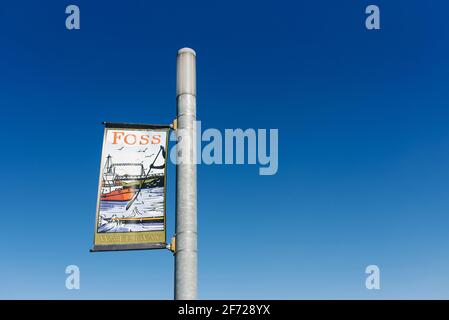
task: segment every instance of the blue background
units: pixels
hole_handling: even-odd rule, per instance
[[[171,299],[173,295],[173,256],[167,251],[88,253],[92,245],[103,122],[169,123],[175,116],[175,86],[176,50],[188,45],[196,50],[198,60],[198,116],[204,128],[279,128],[279,172],[273,176],[258,176],[258,165],[198,166],[199,298],[328,299],[449,298],[449,196],[449,136],[448,79],[449,29],[447,1],[188,1],[79,1],[4,1],[0,6],[0,49],[1,167],[0,298],[117,299]],[[174,232],[175,167],[168,166],[168,236]],[[65,30],[65,6],[75,2],[81,9],[81,30]],[[369,31],[365,28],[365,7],[373,3],[381,8],[381,30]],[[65,289],[65,267],[71,263],[81,267],[81,290]],[[365,289],[365,266],[377,264],[381,271],[381,290]]]

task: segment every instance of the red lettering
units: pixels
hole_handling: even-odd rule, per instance
[[[127,144],[133,145],[135,144],[137,139],[135,134],[129,134],[125,136],[124,141]],[[133,142],[129,142],[128,139],[130,137],[131,137],[133,138]]]
[[[149,143],[149,135],[145,134],[146,135],[142,135],[141,138],[140,143],[138,144],[142,145],[145,145]]]
[[[117,144],[117,139],[119,138],[119,134],[124,135],[124,132],[114,131],[113,134],[113,143],[111,144]]]
[[[159,144],[161,141],[161,135],[157,134],[159,135],[154,135],[152,138],[152,142],[150,143],[155,144]]]

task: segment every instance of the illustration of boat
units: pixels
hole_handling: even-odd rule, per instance
[[[105,163],[101,185],[101,195],[100,199],[103,201],[131,201],[135,195],[137,195],[142,188],[146,188],[163,186],[164,181],[164,177],[163,173],[155,174],[150,174],[151,168],[154,167],[154,162],[150,167],[149,172],[145,173],[144,167],[142,163],[113,163],[111,155],[108,155]],[[119,175],[116,171],[116,167],[136,167],[140,169],[140,173],[135,175],[127,174]]]
[[[106,187],[102,188],[102,192],[100,198],[103,201],[128,201],[132,199],[135,194],[135,189],[131,187],[127,187],[118,186],[114,187]]]
[[[159,187],[163,186],[164,182],[164,173],[146,174],[144,167],[142,163],[113,163],[111,155],[107,155],[106,162],[104,168],[102,182],[102,186],[107,187],[117,186],[121,186],[125,188],[129,187],[136,188],[142,188]],[[137,174],[123,174],[121,175],[116,172],[116,168],[120,168],[121,167],[137,167],[141,171]]]
[[[104,170],[102,181],[102,185],[100,199],[103,201],[130,201],[134,196],[136,192],[134,186],[125,186],[120,183],[120,180],[117,180],[117,176],[115,172],[115,166],[123,164],[113,164],[112,159],[110,155],[108,155],[105,165]]]

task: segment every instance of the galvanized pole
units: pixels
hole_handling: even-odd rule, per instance
[[[177,145],[176,196],[176,238],[175,261],[175,300],[189,300],[197,298],[197,198],[196,191],[197,187],[196,180],[196,52],[188,47],[178,50],[177,61],[177,82],[176,86],[177,106],[177,133],[178,141]]]

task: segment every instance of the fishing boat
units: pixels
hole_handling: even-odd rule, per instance
[[[106,187],[102,188],[102,192],[100,198],[103,201],[128,201],[132,199],[135,194],[135,189],[131,187],[128,187],[117,186],[113,187]]]
[[[131,206],[141,189],[164,186],[164,173],[154,174],[150,174],[151,168],[157,168],[154,164],[158,156],[162,151],[162,147],[150,167],[147,174],[142,163],[113,163],[111,155],[107,156],[103,171],[101,197],[99,198],[103,201],[131,201],[126,208],[126,211]],[[121,175],[116,172],[116,169],[121,167],[136,167],[141,170],[136,174],[125,173]]]
[[[134,186],[124,186],[119,183],[117,183],[115,169],[110,155],[108,155],[103,174],[102,185],[100,199],[103,201],[130,201],[134,196],[136,192]]]

